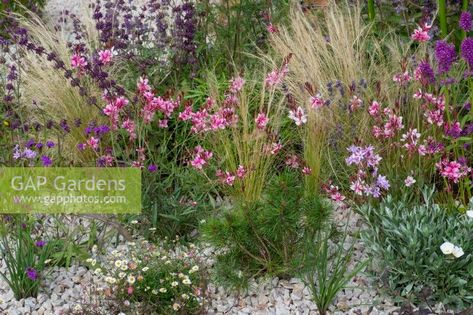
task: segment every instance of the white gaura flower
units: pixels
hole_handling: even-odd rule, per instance
[[[468,210],[467,212],[466,210],[466,214],[469,218],[473,218],[473,210]]]
[[[443,254],[448,255],[452,254],[454,250],[455,245],[449,242],[444,242],[440,247],[441,250]]]
[[[464,255],[464,252],[462,248],[458,246],[454,246],[454,248],[453,253],[452,253],[455,258],[458,258]]]

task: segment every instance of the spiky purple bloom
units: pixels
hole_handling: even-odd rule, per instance
[[[38,279],[38,273],[34,268],[30,267],[29,266],[26,270],[26,274],[28,278],[34,281]]]
[[[456,50],[454,45],[442,40],[438,40],[436,43],[435,52],[435,56],[437,61],[438,67],[438,71],[440,74],[445,73],[449,71],[451,66],[456,59],[457,58],[456,54]]]
[[[472,30],[473,28],[472,15],[470,12],[466,11],[464,12],[462,12],[459,21],[459,26],[466,32],[468,32]]]
[[[465,38],[462,43],[461,46],[461,55],[463,59],[467,62],[471,70],[472,68],[473,70],[473,38]]]
[[[52,160],[47,156],[41,156],[42,165],[45,167],[50,167],[52,164]]]
[[[56,144],[52,141],[48,141],[47,140],[46,145],[48,148],[53,148],[55,145]]]

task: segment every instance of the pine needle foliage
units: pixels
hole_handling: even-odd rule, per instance
[[[208,221],[203,227],[204,239],[212,245],[217,251],[215,274],[216,281],[222,285],[236,289],[245,288],[248,284],[248,279],[266,275],[284,278],[290,277],[296,274],[305,253],[306,239],[318,231],[324,228],[329,219],[332,208],[330,204],[316,195],[304,196],[303,181],[299,175],[286,171],[275,177],[268,185],[261,199],[257,202],[236,204],[234,208],[223,213],[219,216]]]

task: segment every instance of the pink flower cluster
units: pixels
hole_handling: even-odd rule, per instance
[[[322,185],[322,190],[328,195],[330,199],[336,202],[342,202],[347,198],[339,191],[339,187],[334,185],[330,182],[327,184]]]
[[[235,173],[234,173],[227,171],[217,170],[216,175],[220,182],[224,184],[232,187],[236,179],[240,179],[244,178],[247,173],[246,169],[241,165],[239,165]]]
[[[393,81],[397,83],[402,86],[406,86],[412,79],[412,78],[408,71],[403,72],[405,73],[396,74],[393,78]]]
[[[110,97],[106,94],[104,94],[104,98],[107,102],[107,104],[103,110],[104,114],[109,117],[111,124],[112,129],[115,130],[118,128],[119,116],[120,111],[126,106],[129,102],[126,98],[122,96],[115,98]]]
[[[310,103],[312,108],[317,109],[318,109],[324,106],[326,101],[323,99],[321,94],[319,93],[318,92],[315,96],[311,96],[310,99]]]
[[[418,42],[426,42],[430,40],[431,38],[430,34],[429,36],[429,32],[433,26],[426,23],[423,24],[414,30],[414,31],[411,35],[411,39]]]
[[[278,85],[282,83],[289,70],[286,62],[281,68],[282,69],[276,69],[269,73],[266,78],[265,81],[266,86],[271,87],[277,86]]]
[[[295,109],[289,110],[289,114],[288,116],[290,119],[294,121],[297,126],[301,126],[303,124],[307,123],[307,115],[302,107],[299,106]]]
[[[141,114],[143,121],[147,124],[153,121],[156,112],[161,112],[165,117],[169,118],[177,107],[179,107],[179,102],[177,101],[166,100],[159,96],[157,98],[148,84],[148,80],[145,78],[140,78],[137,84],[137,88],[139,93],[143,100],[145,105],[142,109]],[[161,127],[163,124],[161,121]]]
[[[382,191],[387,191],[390,186],[389,182],[385,176],[378,174],[378,165],[382,158],[377,154],[374,153],[374,147],[372,146],[361,147],[352,145],[347,149],[351,154],[346,160],[347,165],[357,165],[357,172],[355,177],[351,182],[350,188],[356,195],[365,196],[370,196],[378,199],[381,195]]]
[[[391,108],[385,108],[381,111],[381,105],[374,100],[368,109],[369,114],[374,118],[379,125],[374,125],[372,131],[375,138],[391,138],[395,136],[398,131],[404,128],[403,122],[403,118],[395,114]],[[384,126],[378,126],[382,124]]]
[[[441,126],[444,124],[444,118],[443,120],[445,109],[445,98],[442,96],[436,97],[429,93],[424,93],[420,90],[414,94],[414,98],[424,101],[421,107],[424,112],[424,116],[427,122],[432,125]]]
[[[202,170],[204,166],[208,164],[208,161],[212,158],[213,154],[211,151],[207,151],[205,150],[199,145],[194,148],[194,157],[192,161],[190,161],[191,166],[198,170]]]
[[[457,183],[463,177],[467,176],[473,170],[465,164],[466,162],[461,163],[458,161],[451,161],[446,158],[438,162],[436,166],[441,176],[446,178],[450,181]]]
[[[106,65],[112,62],[112,59],[115,54],[116,56],[116,53],[113,47],[110,49],[102,50],[98,52],[99,60],[103,65]]]
[[[210,112],[211,108],[215,103],[214,99],[208,98],[206,106],[195,112],[194,113],[191,106],[187,106],[179,115],[179,119],[183,121],[191,121],[192,126],[190,130],[194,133],[201,133],[205,132],[212,131],[222,130],[234,124],[238,121],[238,117],[235,112],[234,108],[230,107],[225,107],[218,109],[215,113],[211,114]]]
[[[84,70],[88,63],[86,59],[87,58],[83,56],[78,54],[73,54],[71,57],[71,67],[80,71]]]

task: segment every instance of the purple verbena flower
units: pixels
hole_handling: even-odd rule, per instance
[[[35,242],[35,246],[41,248],[45,246],[46,244],[46,242],[42,240],[39,240]]]
[[[157,171],[157,166],[154,164],[152,164],[148,166],[148,171],[152,173]]]
[[[26,274],[28,278],[34,281],[38,279],[38,273],[34,268],[30,267],[29,266],[26,270]]]
[[[41,156],[42,165],[45,167],[48,167],[52,165],[52,159],[47,156]]]
[[[53,148],[55,145],[56,144],[52,141],[48,141],[47,140],[46,145],[48,148]]]

